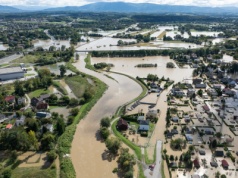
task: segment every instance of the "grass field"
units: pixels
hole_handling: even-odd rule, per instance
[[[30,93],[29,94],[30,99],[31,98],[36,97],[38,97],[43,94],[50,94],[50,90],[48,88],[47,90],[43,89],[39,89],[34,91]]]
[[[17,168],[14,170],[13,170],[11,178],[55,178],[56,176],[56,169],[46,168],[48,169],[42,169],[39,167],[31,167],[27,168]]]
[[[86,90],[89,90],[91,94],[93,94],[95,90],[96,89],[92,86],[94,85],[89,84],[89,82],[88,82],[86,77],[79,76],[75,76],[73,77],[69,77],[65,78],[65,81],[70,88],[73,92],[78,98],[81,98]]]
[[[56,89],[57,87],[57,90],[61,92],[62,94],[67,95],[68,93],[66,89],[65,89],[63,85],[62,87],[62,84],[58,81],[53,81],[53,85]]]
[[[12,61],[10,62],[13,63],[35,63],[39,58],[43,56],[43,55],[39,54],[34,54],[36,55],[29,55],[23,56],[19,58]],[[52,58],[52,53],[47,53],[46,56],[43,57],[49,58]]]

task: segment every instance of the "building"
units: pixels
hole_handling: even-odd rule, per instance
[[[187,92],[187,96],[190,97],[197,92],[196,91],[195,89],[188,89]]]
[[[15,103],[15,96],[7,96],[6,98],[5,96],[5,100],[7,103],[11,103],[11,104]]]
[[[38,119],[45,118],[50,118],[51,116],[51,114],[46,112],[37,112],[36,114],[36,118],[40,118]]]
[[[8,124],[7,126],[6,124],[6,129],[10,129],[14,126],[12,124]]]
[[[38,97],[39,98],[33,97],[31,100],[31,105],[35,107],[36,107],[38,103],[44,101],[48,101],[48,100],[50,96],[49,94],[44,94]]]
[[[124,119],[120,118],[117,124],[117,129],[120,130],[127,130],[128,128],[128,124]]]
[[[192,162],[194,163],[194,167],[199,168],[200,166],[199,160],[197,159],[196,159]]]
[[[224,169],[228,169],[229,165],[227,161],[223,159],[222,162],[222,166]]]
[[[199,84],[195,84],[195,88],[199,88],[202,89],[200,88],[206,89],[206,84],[205,83],[201,83]]]
[[[9,68],[1,68],[0,71],[0,81],[2,81],[16,79],[24,78],[24,71],[20,68],[22,67],[13,67]]]
[[[48,103],[45,102],[45,101],[41,101],[37,103],[36,108],[38,111],[43,111],[48,109],[49,107]]]

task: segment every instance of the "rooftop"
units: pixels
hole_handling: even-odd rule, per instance
[[[15,73],[22,72],[24,71],[20,68],[22,67],[13,67],[9,68],[1,68],[0,70],[0,74],[4,74]]]

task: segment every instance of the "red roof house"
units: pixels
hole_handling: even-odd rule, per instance
[[[9,103],[14,103],[15,101],[15,96],[7,96],[6,98],[5,96],[5,101]]]
[[[195,167],[198,168],[200,167],[199,160],[197,159],[196,158],[193,162]]]
[[[127,130],[128,128],[128,124],[125,120],[121,118],[121,120],[120,118],[117,124],[117,128],[120,130]]]
[[[205,111],[206,112],[210,111],[209,107],[206,105],[204,105],[203,108]]]
[[[39,102],[38,102],[36,106],[36,109],[39,110],[47,110],[49,106],[48,103],[47,103],[43,101]]]
[[[6,129],[11,129],[13,125],[12,124],[8,124],[6,127]]]
[[[222,166],[224,169],[228,169],[229,165],[227,161],[223,159],[222,162]]]

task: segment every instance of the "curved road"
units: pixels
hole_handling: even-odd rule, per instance
[[[137,97],[142,91],[141,86],[132,80],[124,76],[116,74],[109,74],[119,82],[110,79],[101,73],[94,72],[85,68],[85,63],[83,60],[87,55],[84,53],[79,55],[81,60],[74,64],[79,70],[90,75],[97,77],[108,85],[108,89],[91,110],[88,114],[77,126],[76,132],[72,143],[71,154],[72,161],[76,172],[76,177],[81,178],[100,178],[111,177],[109,178],[117,177],[117,175],[112,173],[112,170],[118,166],[116,162],[117,158],[109,162],[105,157],[106,156],[105,151],[106,150],[105,143],[102,143],[98,137],[97,132],[99,128],[101,118],[113,115],[118,107],[123,104]]]

